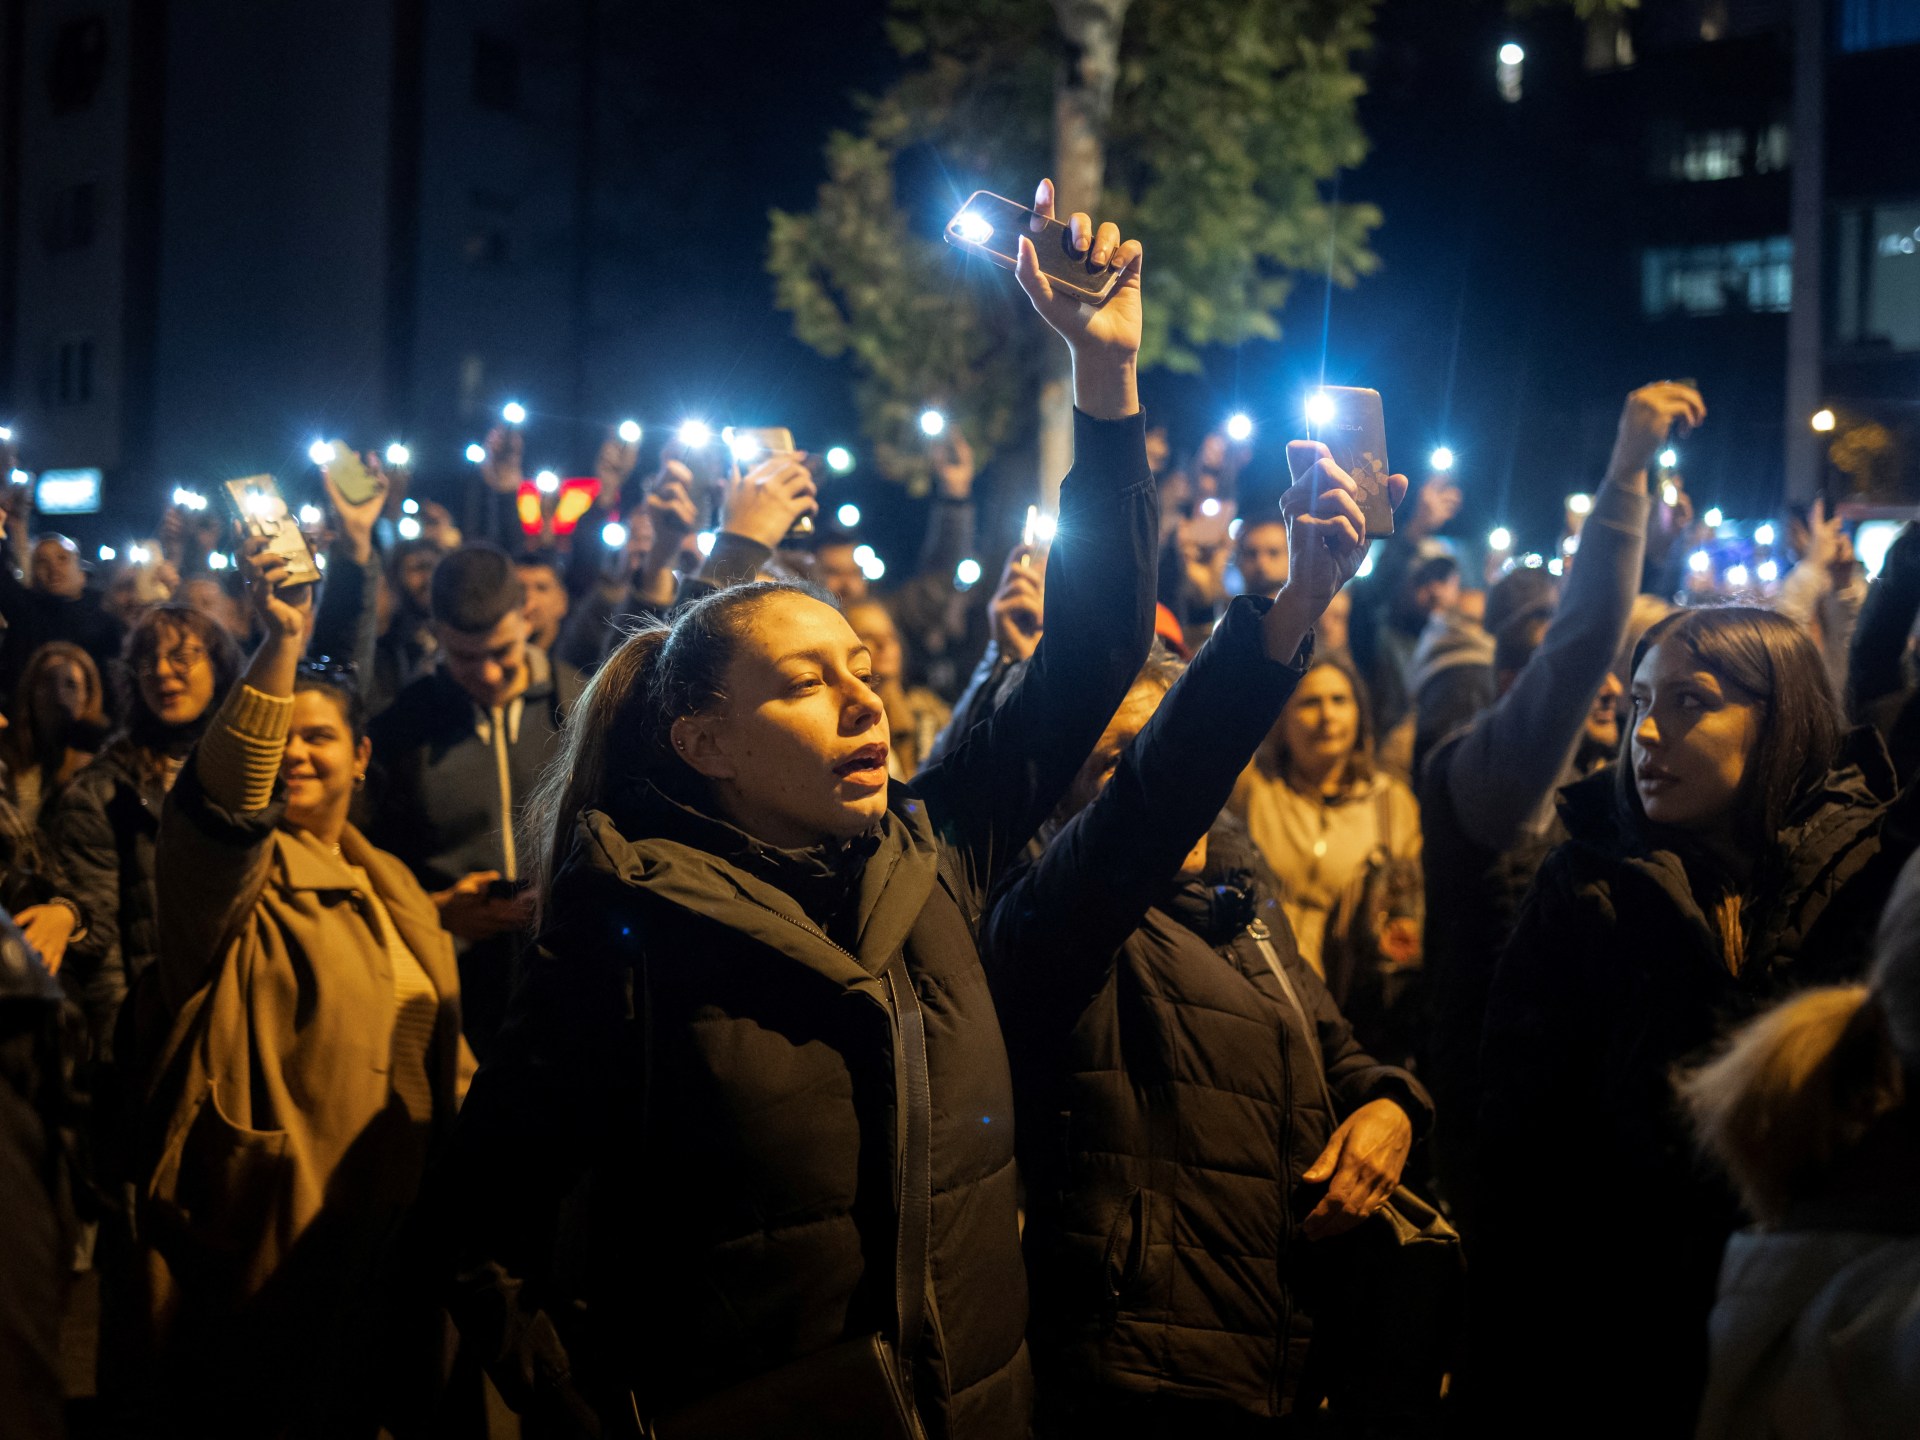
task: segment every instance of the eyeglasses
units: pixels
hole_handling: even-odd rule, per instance
[[[356,662],[349,660],[339,660],[330,656],[322,655],[308,658],[300,661],[300,669],[305,673],[317,676],[337,678],[351,678],[357,675],[358,668]]]
[[[170,651],[157,653],[138,662],[136,668],[141,673],[159,674],[163,669],[179,674],[190,674],[195,667],[209,658],[208,652],[204,647],[196,645],[181,645]]]

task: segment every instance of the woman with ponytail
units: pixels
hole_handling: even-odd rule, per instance
[[[827,596],[795,584],[755,583],[710,594],[628,639],[582,696],[532,819],[547,844],[539,940],[500,1038],[461,1114],[440,1213],[458,1257],[461,1323],[511,1405],[621,1434],[642,1420],[663,1435],[903,1435],[1012,1440],[1028,1434],[1030,1399],[1008,1060],[974,940],[986,894],[1060,800],[1144,661],[1152,632],[1152,557],[1157,512],[1133,373],[1141,326],[1139,246],[1073,215],[1070,242],[1118,279],[1097,309],[1054,292],[1023,235],[1018,280],[1074,357],[1076,466],[1063,485],[1045,636],[1023,680],[996,712],[910,783],[889,782],[890,730],[868,650]]]
[[[1788,989],[1852,979],[1864,967],[1884,900],[1912,844],[1907,825],[1892,823],[1893,773],[1872,732],[1844,735],[1820,655],[1801,628],[1768,611],[1728,606],[1682,612],[1651,628],[1633,654],[1630,715],[1618,761],[1561,792],[1560,817],[1569,838],[1546,859],[1489,994],[1483,1050],[1482,1187],[1490,1199],[1472,1253],[1484,1404],[1504,1418],[1569,1417],[1567,1433],[1670,1435],[1691,1432],[1706,1374],[1706,1323],[1721,1253],[1740,1216],[1735,1196],[1699,1169],[1673,1101],[1670,1071]]]
[[[1920,856],[1906,864],[1880,927],[1876,960],[1867,984],[1807,990],[1739,1030],[1718,1058],[1678,1079],[1702,1149],[1727,1172],[1759,1225],[1732,1236],[1722,1263],[1719,1296],[1711,1317],[1709,1379],[1698,1431],[1700,1440],[1870,1440],[1909,1434],[1920,1411],[1920,1112],[1912,1102],[1920,1076]]]

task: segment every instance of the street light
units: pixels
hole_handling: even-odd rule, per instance
[[[1225,431],[1229,439],[1236,442],[1244,442],[1251,437],[1254,427],[1251,418],[1244,413],[1235,413],[1226,420]]]
[[[1441,446],[1432,451],[1429,462],[1432,470],[1443,473],[1451,470],[1455,463],[1455,454],[1449,447]]]
[[[1810,422],[1813,430],[1823,433],[1834,431],[1836,424],[1836,415],[1830,408],[1822,408],[1813,415]]]

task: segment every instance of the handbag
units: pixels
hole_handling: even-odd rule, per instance
[[[931,1202],[930,1150],[931,1108],[923,1016],[902,956],[897,953],[884,973],[893,1040],[896,1095],[897,1218],[895,1256],[895,1321],[892,1333],[855,1338],[791,1362],[640,1426],[654,1440],[740,1440],[777,1433],[784,1440],[926,1440],[912,1397],[912,1362],[924,1328]]]
[[[1333,1413],[1348,1431],[1401,1435],[1418,1432],[1434,1424],[1442,1382],[1451,1364],[1463,1311],[1465,1270],[1460,1235],[1436,1207],[1402,1184],[1367,1220],[1347,1234],[1325,1242],[1328,1265],[1336,1271],[1316,1297],[1313,1371]],[[1316,1030],[1261,922],[1250,932],[1305,1031],[1317,1087],[1330,1115],[1336,1114]]]
[[[1395,854],[1390,790],[1383,786],[1374,793],[1375,843],[1366,860],[1339,895],[1328,917],[1322,947],[1323,971],[1329,991],[1368,1052],[1394,1064],[1404,1064],[1415,1052],[1420,1035],[1420,988],[1423,974],[1424,880],[1420,861]]]

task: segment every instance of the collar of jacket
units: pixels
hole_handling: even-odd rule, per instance
[[[403,883],[401,861],[372,845],[351,823],[341,834],[338,854],[307,833],[277,825],[274,834],[279,884],[291,891],[342,892],[365,888],[349,867],[359,867],[376,888],[380,902],[404,944],[430,976],[440,996],[456,993],[458,980],[442,963],[450,953],[436,909],[424,894]]]
[[[835,943],[800,901],[774,880],[829,874],[836,862],[828,850],[847,851],[844,845],[794,852],[768,846],[732,826],[672,800],[651,788],[635,810],[634,826],[649,832],[630,839],[604,811],[585,811],[565,871],[612,877],[656,900],[719,922],[786,954],[838,984],[868,989],[904,943],[931,893],[936,878],[937,850],[924,805],[902,787],[894,786],[882,821],[859,848],[868,851],[863,859],[842,854],[837,863],[858,868],[841,884],[851,886],[851,947]],[[570,876],[564,872],[556,886],[555,912],[563,914]]]
[[[1824,908],[1824,902],[1854,874],[1867,857],[1860,844],[1881,819],[1899,789],[1883,740],[1869,727],[1856,727],[1844,737],[1840,755],[1822,787],[1790,815],[1766,861],[1766,890],[1751,933],[1761,937],[1775,936],[1784,917],[1793,917],[1792,935],[1804,935]],[[1612,862],[1656,884],[1709,938],[1717,935],[1695,899],[1682,857],[1642,827],[1628,825],[1614,802],[1617,761],[1604,766],[1559,793],[1560,814],[1572,843],[1604,862]],[[1748,961],[1767,958],[1758,952]],[[1717,955],[1720,943],[1710,940]]]

